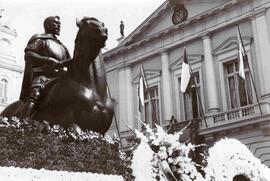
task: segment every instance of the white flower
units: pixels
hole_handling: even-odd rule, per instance
[[[217,180],[224,181],[233,179],[233,177],[239,174],[244,174],[252,180],[266,181],[270,180],[270,169],[265,166],[266,165],[261,164],[259,159],[255,158],[253,155],[245,145],[240,143],[238,140],[232,139],[224,139],[214,144],[216,145],[209,149],[209,156],[207,159],[208,166],[205,168],[206,174],[206,179],[213,177]],[[226,178],[226,180],[223,179]]]
[[[173,163],[173,159],[170,157],[166,160],[168,160],[168,163]]]

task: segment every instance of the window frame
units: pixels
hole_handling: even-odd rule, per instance
[[[0,77],[0,90],[1,88],[0,93],[0,102],[5,104],[8,103],[8,96],[9,82],[8,78],[4,77]],[[6,83],[2,83],[3,79],[5,82]]]
[[[198,88],[200,94],[198,97],[197,92],[196,90],[195,90],[197,106],[198,112],[198,117],[197,117],[198,119],[201,115],[202,113],[200,112],[205,110],[201,110],[201,105],[199,104],[202,104],[202,100],[198,100],[201,99],[202,99],[202,91],[201,86],[202,82],[201,76],[199,71],[193,71],[193,74],[198,74],[199,78],[199,83],[198,85],[196,80],[196,87],[195,84],[191,85],[194,88]],[[190,93],[192,92],[184,92],[186,93],[180,93],[182,97],[183,103],[184,115],[184,119],[185,121],[188,120],[196,119],[196,117],[192,117],[195,115],[193,115],[194,113],[192,107],[193,107],[192,102],[194,101],[190,100],[192,101],[188,103],[189,105],[189,109],[191,109],[190,114],[191,115],[187,115],[187,110],[186,106],[187,104],[185,98],[186,95],[187,97],[187,93],[191,94]],[[179,78],[179,85],[181,81],[181,78]],[[189,81],[193,81],[195,80],[191,80]],[[180,90],[180,87],[179,88]]]
[[[162,109],[162,105],[161,80],[161,71],[159,70],[155,70],[145,69],[145,74],[149,88],[157,86],[158,90],[159,100],[159,108],[158,106],[159,112],[159,117],[158,124],[161,126],[165,126],[162,124],[164,124],[162,120],[163,120],[163,116],[162,118],[163,113],[161,107]],[[140,72],[133,80],[133,82],[136,86],[135,85],[136,89],[134,96],[136,101],[135,112],[135,117],[139,115],[138,106],[139,102],[138,93],[139,82]],[[143,117],[139,117],[142,119],[146,118],[144,114]],[[138,125],[138,129],[140,129],[139,126],[141,124],[136,124]],[[151,122],[150,126],[152,126],[152,120],[149,122]],[[143,119],[142,121],[144,121]],[[146,86],[147,88],[147,85]],[[145,107],[144,108],[145,110]]]
[[[176,119],[180,121],[184,121],[185,119],[185,112],[183,98],[183,94],[180,90],[180,83],[182,70],[182,66],[183,56],[181,57],[173,63],[171,65],[172,74],[174,81],[174,90],[173,95],[175,95],[176,103],[176,110],[175,108],[176,115]],[[201,86],[200,89],[201,102],[202,104],[203,110],[205,110],[205,104],[204,85],[203,78],[202,67],[203,55],[193,54],[189,54],[188,56],[191,66],[193,72],[199,72]]]
[[[158,93],[158,96],[154,97],[155,101],[156,100],[158,100],[158,113],[155,113],[159,116],[155,119],[157,119],[157,124],[160,125],[162,124],[162,121],[160,116],[161,114],[160,115],[161,109],[161,103],[160,98],[161,98],[160,94],[160,90],[158,84],[154,85],[149,86],[151,85],[149,85],[148,89],[156,89]],[[147,100],[145,98],[144,105],[144,121],[145,119],[146,121],[153,129],[155,126],[153,124],[152,114],[151,116],[151,120],[146,120],[145,118],[146,118],[146,113],[145,111],[146,107],[146,103],[150,103],[149,104],[152,109],[152,107],[151,98],[149,96]],[[149,92],[148,91],[146,92],[145,90],[145,94],[149,94],[147,95],[150,96]],[[152,98],[152,102],[153,100]]]
[[[232,61],[237,60],[238,60],[238,49],[236,45],[234,48],[231,48],[227,51],[225,51],[221,53],[216,53],[216,57],[218,64],[217,76],[219,77],[220,84],[222,108],[220,108],[224,111],[231,110],[230,102],[229,97],[228,90],[227,92],[228,87],[226,84],[226,74],[225,70],[224,65],[227,64]],[[251,62],[251,55],[250,48],[250,44],[244,46],[248,59],[249,66],[250,68],[250,72],[252,75],[253,76],[254,75],[253,66]],[[253,102],[257,102],[255,100],[256,97],[253,85],[252,88],[252,94]]]
[[[227,97],[228,107],[230,109],[235,109],[246,106],[252,104],[254,104],[254,96],[250,73],[247,67],[245,67],[245,74],[249,73],[249,76],[246,75],[246,80],[243,80],[245,84],[244,86],[245,88],[245,98],[247,102],[247,104],[245,105],[241,105],[241,99],[239,94],[240,89],[239,84],[240,86],[239,79],[241,79],[239,76],[239,68],[236,66],[239,66],[239,62],[238,59],[233,59],[235,60],[232,60],[223,64],[224,72],[224,76],[226,88],[227,94],[226,92]],[[236,107],[233,107],[230,93],[229,78],[233,78],[234,81],[237,81],[237,83],[235,82],[233,83],[237,86],[235,87],[236,89]],[[248,78],[251,80],[249,80],[251,84],[250,85],[252,95],[251,99],[252,97],[251,103],[249,102],[248,95],[248,87],[247,82],[246,82]],[[228,65],[233,65],[232,68],[233,68],[233,72],[228,74],[227,69]]]

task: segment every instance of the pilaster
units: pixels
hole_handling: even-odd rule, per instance
[[[265,11],[262,11],[258,13],[252,18],[252,25],[254,36],[254,42],[256,50],[256,55],[258,66],[260,79],[260,91],[262,98],[265,98],[270,97],[270,73],[269,69],[270,65],[269,59],[270,55],[270,41],[267,26]]]
[[[214,62],[212,54],[211,40],[209,35],[207,34],[202,36],[204,53],[205,66],[206,84],[207,89],[208,107],[208,111],[211,112],[215,112],[219,111],[218,94],[217,84],[216,77]]]
[[[163,106],[163,110],[164,120],[170,120],[172,115],[173,115],[172,100],[172,96],[171,81],[169,67],[169,57],[167,52],[162,52],[161,54],[162,72],[162,90],[163,100],[162,98]]]
[[[133,91],[132,78],[132,74],[131,69],[130,67],[126,67],[126,95],[127,103],[126,101],[127,111],[127,121],[130,127],[131,126],[134,130],[135,126],[135,122],[134,107]]]

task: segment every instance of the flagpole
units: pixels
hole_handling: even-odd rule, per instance
[[[151,105],[152,109],[151,112],[155,114],[153,115],[156,117],[154,117],[156,121],[160,122],[159,121],[157,118],[156,111],[156,110],[152,108],[154,108],[154,104],[152,100],[153,100],[148,90],[149,89],[149,85],[147,80],[146,77],[145,70],[143,64],[144,63],[141,63],[144,77],[144,79],[146,83],[147,92],[150,98],[151,103],[152,107]]]
[[[121,139],[121,137],[118,125],[117,120],[115,115],[115,111],[113,109],[113,115],[116,126],[117,132],[119,136],[120,142],[121,149],[123,147]],[[111,95],[110,90],[108,84],[107,85],[108,93],[111,100]]]
[[[195,86],[196,93],[198,97],[200,108],[201,108],[200,111],[202,115],[202,117],[205,123],[206,127],[208,127],[207,122],[206,122],[203,108],[201,98],[199,92],[198,94],[198,89],[195,78],[193,75],[193,71],[191,67],[189,60],[188,62],[188,57],[187,60],[189,67],[190,73]]]
[[[244,55],[245,53],[244,58],[247,62],[247,66],[250,74],[251,80],[254,90],[256,98],[259,108],[261,115],[263,115],[262,109],[260,104],[258,95],[256,87],[254,82],[254,78],[249,65],[248,59],[245,48],[244,47],[244,46],[240,30],[238,24],[236,25],[239,33],[241,44],[243,45]]]

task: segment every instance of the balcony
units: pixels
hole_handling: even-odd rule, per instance
[[[220,132],[236,128],[247,126],[254,124],[262,123],[270,120],[270,102],[261,102],[260,104],[262,111],[262,115],[258,104],[254,104],[222,112],[211,114],[206,114],[205,118],[203,119],[200,118],[191,120],[178,122],[174,124],[174,131],[181,131],[184,127],[189,126],[184,131],[181,137],[180,141],[193,141],[194,137],[197,134],[201,135],[205,135],[213,133]],[[127,132],[125,133],[121,133],[121,137],[125,147],[128,148],[132,145],[132,141],[136,135],[132,132]],[[170,126],[165,124],[164,129],[167,130]]]
[[[219,131],[222,131],[239,127],[245,126],[262,122],[269,120],[270,116],[270,102],[264,102],[260,103],[260,107],[259,106],[258,104],[254,104],[234,109],[219,113],[211,114],[206,115],[205,120],[203,120],[200,124],[200,129],[199,134],[202,135],[211,133]],[[260,109],[261,106],[262,114],[260,110]]]

